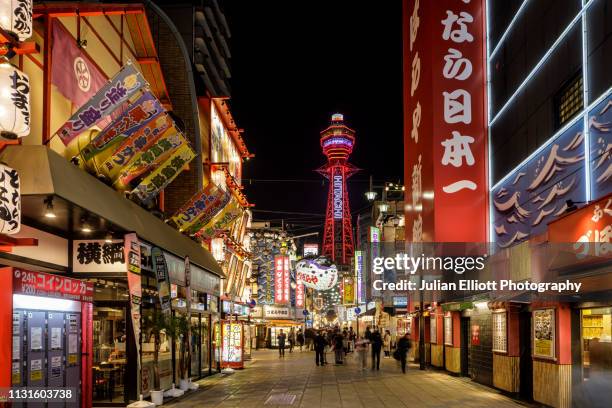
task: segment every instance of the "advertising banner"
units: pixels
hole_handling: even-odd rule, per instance
[[[406,203],[406,240],[416,242],[486,242],[487,237],[486,118],[486,84],[484,16],[484,0],[461,2],[446,0],[431,2],[408,0],[404,2],[404,81],[405,121],[404,125],[405,167],[404,174],[411,187]]]
[[[285,256],[277,255],[274,259],[275,270],[274,281],[274,304],[286,304],[285,299],[289,297],[285,295],[285,281],[284,277],[285,273],[285,265],[284,260]]]
[[[343,281],[343,304],[348,305],[356,304],[355,303],[354,277],[345,277]]]
[[[162,250],[155,246],[151,251],[151,255],[153,264],[153,268],[156,275],[159,297],[162,311],[167,314],[170,313],[171,308],[171,304],[170,283],[168,269],[165,257]]]
[[[93,283],[82,280],[67,278],[67,277],[18,269],[13,269],[13,293],[34,296],[38,296],[60,298],[78,301],[93,302],[94,289]]]
[[[141,325],[140,327],[141,317],[141,305],[142,295],[141,272],[141,261],[140,244],[136,233],[130,233],[125,235],[125,242],[124,246],[125,250],[125,256],[127,267],[127,275],[130,303],[130,313],[132,321],[133,333],[135,339],[140,339]],[[141,368],[140,353],[140,341],[136,341],[137,368]]]
[[[89,101],[82,105],[76,113],[72,115],[68,121],[62,125],[56,133],[65,145],[69,143],[78,135],[91,127],[114,111],[146,84],[146,82],[142,76],[131,63],[128,63],[112,78],[101,88],[96,93]]]
[[[159,115],[164,109],[156,98],[150,92],[146,91],[131,105],[120,115],[93,138],[90,143],[81,150],[80,154],[83,160],[87,162],[96,156],[104,152],[108,154],[112,152],[111,148],[117,146]]]
[[[304,285],[301,281],[297,281],[296,283],[295,296],[295,307],[299,309],[300,308],[304,308],[305,304],[305,289]]]
[[[152,170],[165,161],[182,145],[187,145],[187,142],[183,135],[175,127],[171,127],[160,137],[144,148],[134,156],[129,164],[121,169],[114,183],[114,187],[122,190],[126,188],[130,182]]]
[[[229,204],[224,207],[211,221],[196,233],[196,235],[206,238],[211,238],[217,235],[221,231],[228,230],[231,224],[237,220],[244,212],[238,203],[234,200],[230,200]]]
[[[135,189],[130,192],[142,202],[147,202],[153,198],[179,175],[185,165],[192,161],[195,157],[195,152],[186,143],[177,149],[168,159],[144,179]]]
[[[152,148],[157,140],[169,129],[173,126],[173,121],[165,112],[160,114],[124,141],[119,147],[110,157],[106,159],[100,167],[99,171],[108,176],[111,180],[115,180],[121,169],[132,161],[139,152],[145,152]]]
[[[21,228],[21,206],[20,183],[20,178],[18,172],[4,164],[0,164],[0,214],[3,214],[0,218],[0,233],[5,234],[15,234],[19,232]]]
[[[194,224],[206,225],[226,206],[230,199],[231,195],[213,183],[208,183],[202,191],[196,194],[172,216],[171,220],[178,226],[179,230],[187,232],[198,230],[191,228]]]

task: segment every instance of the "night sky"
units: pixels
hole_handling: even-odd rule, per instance
[[[257,211],[284,211],[323,214],[325,209],[327,186],[322,185],[323,177],[313,171],[325,162],[319,143],[319,132],[328,125],[332,113],[343,113],[348,126],[356,130],[356,145],[350,162],[364,170],[349,180],[351,207],[354,212],[367,205],[364,195],[370,173],[380,185],[383,180],[397,182],[403,178],[401,0],[375,2],[338,0],[293,1],[249,1],[221,0],[220,4],[224,10],[232,33],[231,46],[232,93],[231,108],[238,126],[245,129],[244,135],[248,148],[257,156],[243,166],[243,180],[249,200],[256,204],[254,216],[256,220],[285,218],[297,233],[309,232],[313,229],[298,229],[322,223],[322,218],[308,218],[295,214],[277,214]],[[294,180],[289,182],[280,182],[275,180]]]

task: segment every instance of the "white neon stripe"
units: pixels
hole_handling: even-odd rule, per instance
[[[488,56],[490,61],[501,47],[510,31],[511,31],[518,18],[521,14],[525,8],[529,0],[524,0],[517,11],[504,32],[498,41],[497,44],[493,50]],[[488,10],[488,4],[487,7]]]
[[[584,109],[577,115],[559,130],[525,159],[511,170],[491,188],[491,193],[512,176],[514,172],[523,166],[550,145],[557,137],[579,121],[584,119],[592,109],[612,94],[612,87],[611,87],[599,97]],[[585,149],[587,148],[585,140]]]
[[[581,9],[547,51],[541,59],[522,82],[502,107],[489,122],[489,126],[492,126],[511,104],[520,92],[539,70],[544,64],[556,49],[559,44],[564,40],[567,35],[574,27],[577,22],[580,21],[582,16],[594,2],[590,1]]]
[[[487,125],[487,168],[488,176],[487,185],[489,197],[488,214],[489,231],[488,232],[488,241],[492,242],[495,236],[494,231],[494,223],[493,219],[494,211],[492,199],[492,192],[491,187],[493,180],[492,169],[491,136],[489,127]],[[490,49],[490,0],[485,0],[485,9],[486,13],[485,17],[486,21],[486,48],[487,52],[486,65],[487,79],[486,77],[487,93],[487,123],[489,123],[491,118],[491,84]]]
[[[586,13],[582,15],[582,56],[583,106],[588,105],[589,95],[588,54],[588,34]],[[583,114],[584,124],[584,131],[583,129],[585,152],[585,189],[586,187],[585,201],[590,202],[591,198],[591,176],[590,143],[589,112],[587,109]]]

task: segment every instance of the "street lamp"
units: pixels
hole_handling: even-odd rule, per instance
[[[367,200],[371,202],[374,201],[377,195],[377,194],[373,189],[372,175],[371,177],[370,175],[369,184],[369,191],[368,191],[365,193]]]
[[[389,209],[389,204],[385,202],[381,202],[378,206],[380,212],[382,213],[386,213]]]

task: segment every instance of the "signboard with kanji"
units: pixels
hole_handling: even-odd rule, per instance
[[[127,268],[125,260],[124,240],[113,240],[109,243],[104,240],[75,240],[73,243],[73,272],[126,272]]]
[[[23,270],[19,269],[13,269],[13,293],[34,296],[61,298],[78,301],[93,302],[93,293],[94,295],[93,283],[81,280],[68,278],[63,276]]]

